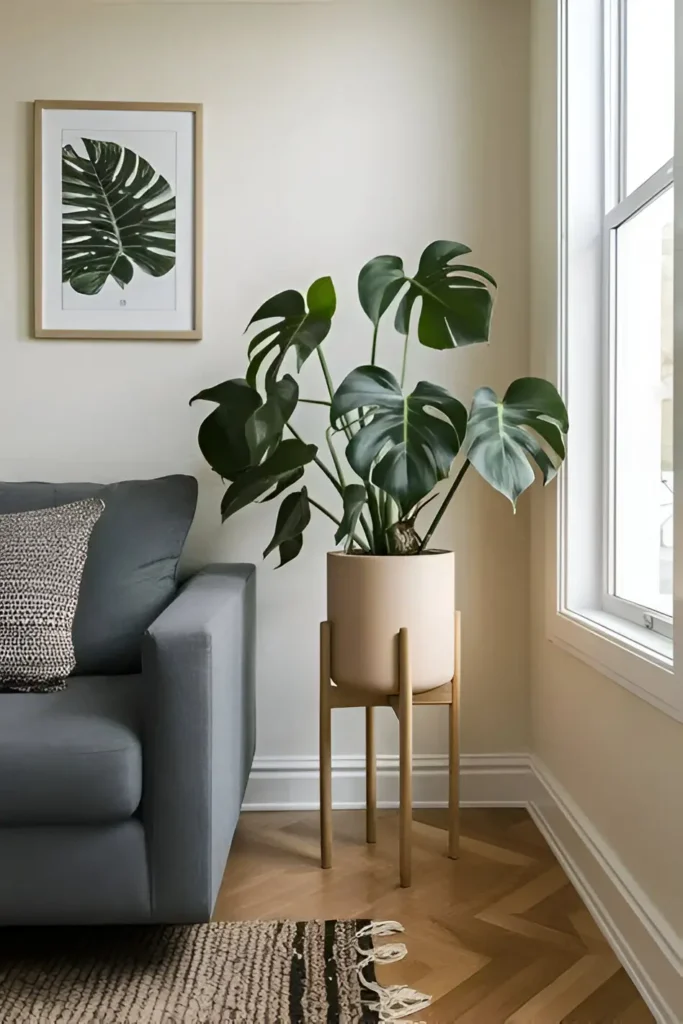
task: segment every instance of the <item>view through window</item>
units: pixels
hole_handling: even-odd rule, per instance
[[[609,6],[613,16],[608,93],[608,114],[613,126],[608,145],[607,211],[605,221],[607,323],[609,342],[609,434],[608,553],[605,603],[608,609],[663,632],[671,631],[673,571],[673,167],[674,99],[674,0],[618,0]]]

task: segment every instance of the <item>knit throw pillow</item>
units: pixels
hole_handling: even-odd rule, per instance
[[[64,687],[66,678],[75,666],[72,627],[91,533],[104,508],[103,500],[95,498],[40,510],[0,515],[0,691],[23,692],[50,692]]]

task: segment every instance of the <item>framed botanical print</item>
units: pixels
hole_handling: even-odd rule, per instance
[[[193,104],[36,101],[35,106],[35,334],[37,338],[193,340],[202,336],[202,106]]]

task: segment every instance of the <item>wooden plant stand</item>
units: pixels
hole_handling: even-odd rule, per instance
[[[398,676],[396,693],[374,694],[334,685],[331,673],[331,622],[321,622],[320,643],[320,801],[321,865],[325,870],[332,867],[331,714],[333,708],[364,707],[366,726],[366,841],[370,844],[376,843],[376,757],[374,723],[374,707],[391,706],[399,718],[400,751],[399,764],[400,780],[399,843],[400,886],[411,886],[412,834],[412,705],[445,705],[449,707],[449,809],[448,856],[455,860],[459,855],[459,708],[460,686],[460,614],[456,612],[455,631],[455,672],[453,680],[428,691],[412,694],[408,629],[401,629],[398,635]]]

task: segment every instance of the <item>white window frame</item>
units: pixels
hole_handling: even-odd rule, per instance
[[[557,118],[558,151],[557,180],[558,235],[557,382],[568,404],[570,425],[567,461],[559,480],[555,500],[548,503],[548,638],[678,720],[683,721],[683,681],[677,682],[673,670],[674,645],[665,624],[661,632],[646,627],[639,608],[627,615],[621,604],[606,603],[610,543],[605,531],[609,456],[603,399],[609,378],[610,360],[605,355],[610,327],[605,299],[609,265],[603,239],[626,217],[628,206],[612,208],[607,199],[615,167],[606,168],[605,141],[616,127],[607,112],[615,108],[605,102],[605,81],[614,82],[613,69],[606,67],[603,32],[615,30],[612,13],[606,22],[603,3],[597,0],[558,0],[558,95]],[[641,188],[659,188],[671,170],[669,165]],[[679,513],[675,510],[675,535],[679,537]],[[639,191],[630,201],[641,200],[646,193]]]
[[[673,157],[629,194],[626,187],[626,119],[625,100],[627,71],[626,64],[626,0],[602,0],[604,8],[603,50],[605,58],[604,76],[605,206],[602,243],[603,249],[602,299],[604,334],[606,345],[603,384],[605,415],[603,423],[605,454],[603,522],[603,581],[602,608],[608,613],[673,639],[673,618],[645,605],[615,596],[615,523],[613,514],[616,486],[615,460],[616,440],[616,262],[617,230],[632,217],[673,186]]]

